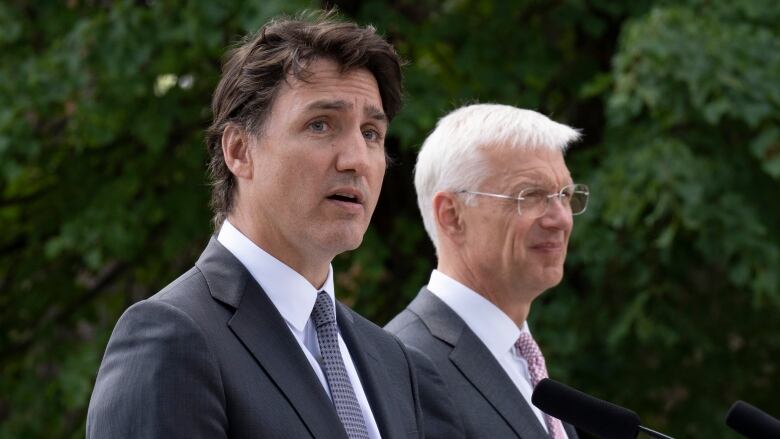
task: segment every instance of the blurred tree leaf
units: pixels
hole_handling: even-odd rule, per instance
[[[370,0],[329,2],[360,23],[374,23],[406,60],[406,106],[392,123],[386,147],[397,163],[388,170],[379,204],[362,247],[334,260],[339,297],[380,324],[389,320],[425,283],[436,258],[419,219],[412,180],[416,152],[441,115],[469,102],[500,102],[537,110],[585,131],[584,141],[566,155],[575,180],[590,184],[593,196],[587,213],[576,220],[564,283],[538,299],[530,316],[553,376],[593,394],[637,410],[648,425],[682,436],[734,438],[721,427],[723,413],[734,399],[744,398],[776,415],[780,404],[772,389],[779,380],[780,336],[780,185],[780,7],[775,0],[686,1],[535,0]],[[0,288],[0,437],[83,438],[85,413],[95,374],[114,322],[127,306],[156,292],[194,262],[210,234],[203,133],[209,122],[209,104],[225,48],[273,16],[320,4],[303,1],[95,1],[37,2],[14,0],[0,4]]]

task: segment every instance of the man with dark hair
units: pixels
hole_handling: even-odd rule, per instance
[[[332,257],[360,246],[378,198],[386,166],[384,142],[388,124],[401,106],[401,64],[393,48],[370,27],[335,21],[326,16],[313,19],[284,19],[271,22],[229,54],[213,99],[213,122],[207,138],[213,184],[212,201],[217,232],[194,267],[157,294],[130,307],[116,325],[99,370],[87,417],[87,438],[419,438],[423,433],[421,399],[442,414],[434,369],[421,354],[409,351],[396,339],[334,300]],[[432,415],[427,429],[448,425]],[[427,378],[416,376],[427,370],[435,375]]]

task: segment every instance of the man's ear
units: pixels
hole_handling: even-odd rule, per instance
[[[434,196],[432,201],[433,213],[438,230],[437,231],[439,237],[447,236],[449,240],[458,243],[463,242],[465,229],[465,223],[462,216],[463,212],[463,204],[461,199],[455,194],[451,192],[437,192]]]
[[[221,140],[224,159],[227,166],[234,175],[238,178],[251,179],[253,175],[253,170],[250,143],[250,135],[244,130],[234,123],[229,123],[224,129]]]

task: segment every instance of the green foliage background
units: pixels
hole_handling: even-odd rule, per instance
[[[470,102],[497,102],[535,109],[584,130],[585,138],[566,158],[576,180],[590,184],[593,196],[587,215],[577,218],[564,282],[538,299],[530,317],[554,377],[602,398],[635,409],[646,424],[679,437],[731,438],[721,419],[732,401],[743,398],[779,417],[780,299],[780,5],[775,0],[681,1],[537,0],[371,0],[336,2],[346,16],[378,26],[406,59],[406,107],[393,124],[387,148],[399,163],[389,171],[373,224],[361,248],[336,259],[339,297],[381,325],[413,298],[435,261],[417,212],[411,174],[417,149],[438,118],[455,107]],[[83,438],[86,408],[97,368],[113,324],[127,306],[157,291],[193,263],[211,233],[203,137],[209,118],[209,105],[224,48],[274,15],[322,5],[305,1],[199,0],[182,1],[13,0],[0,4],[0,438]]]

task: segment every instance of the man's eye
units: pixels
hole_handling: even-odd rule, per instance
[[[377,141],[381,139],[381,137],[379,133],[375,130],[371,129],[367,130],[364,130],[363,133],[364,138],[369,141]]]
[[[544,190],[540,189],[528,189],[522,192],[522,197],[525,198],[533,200],[545,198],[547,194]]]
[[[548,194],[544,191],[540,189],[527,189],[523,191],[523,195],[527,197],[542,197]]]
[[[308,126],[312,131],[317,132],[324,132],[328,127],[327,123],[323,121],[314,121],[310,123],[309,124]]]

